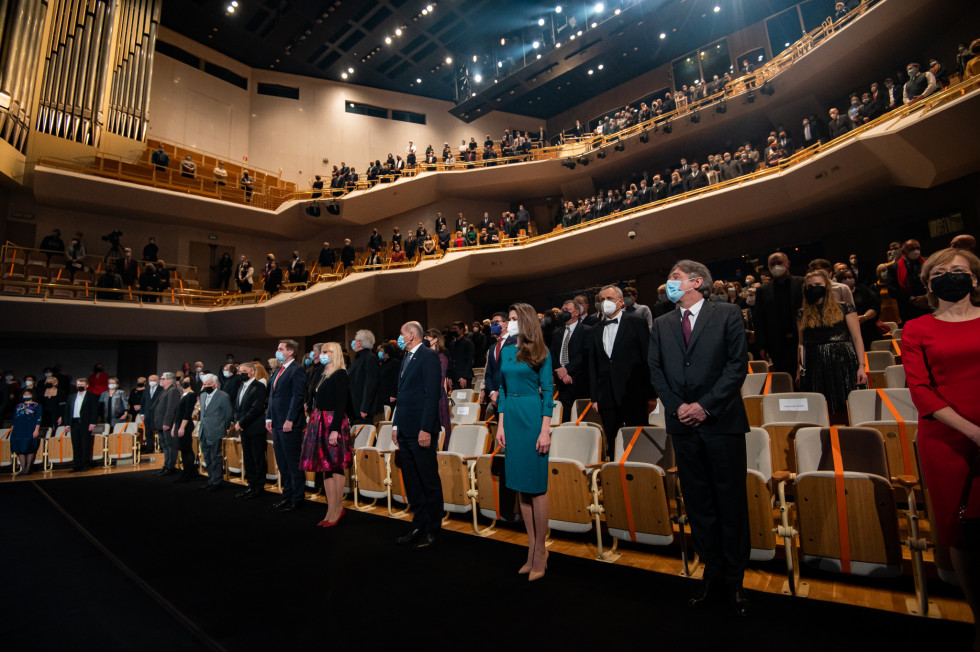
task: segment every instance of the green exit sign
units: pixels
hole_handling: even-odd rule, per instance
[[[210,238],[208,239],[213,241],[218,239],[218,236],[215,234],[211,234],[207,237]]]

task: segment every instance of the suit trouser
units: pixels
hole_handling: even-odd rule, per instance
[[[170,430],[161,430],[159,434],[161,447],[164,457],[164,461],[163,468],[169,470],[176,468],[176,460],[179,448],[179,442],[172,426]]]
[[[443,513],[443,502],[442,485],[438,473],[438,468],[435,433],[429,447],[423,448],[419,446],[417,437],[404,437],[399,431],[398,438],[398,454],[407,498],[414,511],[413,528],[425,533],[434,533],[440,530]]]
[[[187,477],[196,477],[198,474],[195,464],[195,456],[193,450],[193,443],[190,428],[185,428],[185,435],[182,437],[178,437],[178,448],[180,452],[183,470],[182,471],[182,476]]]
[[[724,581],[729,584],[741,586],[743,575],[749,559],[750,541],[746,487],[747,458],[744,434],[711,434],[697,432],[672,436],[686,512],[690,523],[696,550],[705,563],[704,579]]]
[[[784,341],[779,341],[766,350],[773,364],[772,371],[786,372],[795,378],[798,362],[798,350],[797,339],[787,339]]]
[[[223,463],[222,444],[222,436],[212,438],[202,434],[199,439],[200,448],[207,472],[209,485],[216,485],[222,482]]]
[[[70,428],[70,437],[72,442],[73,460],[73,468],[78,469],[85,468],[91,464],[92,452],[92,437],[87,427],[82,425],[80,420],[73,418]]]
[[[255,491],[263,491],[267,472],[266,452],[267,448],[266,432],[264,430],[258,434],[241,434],[242,451],[245,476],[249,488]]]
[[[273,428],[273,445],[280,476],[282,480],[282,492],[284,500],[288,500],[290,504],[297,504],[303,501],[305,497],[305,475],[300,469],[300,461],[303,437],[303,429],[294,426],[291,432],[283,432],[282,428]]]
[[[608,401],[599,401],[599,412],[606,438],[607,458],[612,459],[615,449],[615,440],[620,427],[635,427],[648,425],[647,401],[639,398],[632,398],[627,395],[619,405]]]

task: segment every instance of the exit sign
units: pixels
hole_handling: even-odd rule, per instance
[[[208,239],[213,241],[218,239],[218,236],[215,234],[211,234],[207,237],[210,238]]]

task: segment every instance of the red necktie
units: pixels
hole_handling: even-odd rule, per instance
[[[284,370],[285,366],[282,366],[277,373],[275,378],[273,382],[273,391],[275,388],[279,378]],[[690,328],[688,326],[688,334],[689,332]]]
[[[686,346],[689,343],[692,331],[691,322],[690,324],[691,311],[685,309],[683,312],[682,330]]]
[[[500,353],[503,341],[503,338],[499,339],[496,345],[495,354],[495,360],[499,360],[500,356]]]

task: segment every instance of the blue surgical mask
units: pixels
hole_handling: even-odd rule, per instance
[[[406,347],[406,343],[404,338],[401,334],[397,339],[397,344],[400,349],[404,350]]]
[[[316,355],[314,351],[311,351],[308,356],[311,361],[315,359],[316,357]]]
[[[310,366],[312,363],[311,359],[309,357],[305,357],[303,361],[304,366]]]
[[[379,360],[384,360],[384,352],[380,350],[377,353]]]
[[[666,289],[667,299],[676,304],[685,293],[685,291],[680,289],[680,286],[683,281],[679,280],[668,280],[666,283]]]
[[[276,351],[275,355],[275,359],[280,363],[285,362],[286,358],[285,354],[279,351]]]
[[[490,327],[491,333],[495,336],[499,336],[502,332],[503,329],[501,323],[493,322]]]
[[[326,365],[330,364],[331,360],[330,356],[327,354],[322,354],[319,356],[319,360],[322,365]]]
[[[354,340],[352,340],[350,344],[350,347],[353,351],[356,347],[356,339]]]

